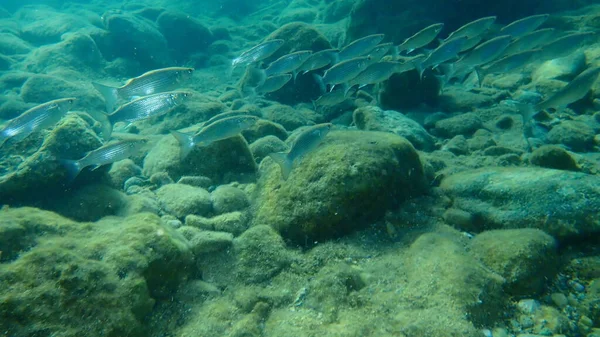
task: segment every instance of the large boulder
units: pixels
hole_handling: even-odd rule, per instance
[[[59,335],[67,337],[84,336],[147,336],[149,332],[143,320],[151,311],[156,301],[169,298],[193,267],[193,258],[186,240],[174,230],[162,225],[159,217],[148,214],[141,214],[123,219],[114,218],[95,223],[77,223],[61,217],[53,213],[32,208],[12,208],[0,210],[0,246],[3,252],[2,259],[0,266],[0,323],[0,329],[8,336]]]
[[[600,233],[600,215],[597,211],[600,206],[600,177],[581,173],[541,168],[505,168],[490,167],[454,174],[444,179],[440,186],[452,200],[454,208],[471,214],[470,221],[452,223],[464,230],[477,232],[492,229],[538,228],[559,239],[574,237],[582,238]]]
[[[423,168],[418,155],[410,143],[402,137],[389,133],[354,131],[333,131],[325,139],[323,144],[298,162],[287,180],[282,180],[280,168],[271,161],[263,160],[264,169],[259,182],[255,224],[269,225],[277,229],[283,237],[299,243],[318,241],[340,236],[362,227],[383,215],[386,210],[400,204],[410,196],[423,192]]]
[[[204,25],[199,21],[182,12],[166,11],[159,15],[156,22],[161,32],[167,40],[169,46],[175,53],[175,59],[181,60],[192,53],[206,51],[208,47],[214,40],[212,32]]]

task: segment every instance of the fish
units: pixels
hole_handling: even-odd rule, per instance
[[[336,55],[339,51],[336,49],[327,49],[313,53],[297,70],[303,74],[305,74],[313,70],[316,70],[324,67],[334,62],[336,58]]]
[[[218,114],[203,122],[201,126],[205,126],[213,123],[218,120],[224,119],[230,117],[238,116],[243,115],[247,115],[246,111],[235,110],[233,111],[229,111]]]
[[[579,32],[577,33],[573,33],[559,38],[542,46],[542,51],[538,57],[538,61],[544,61],[564,57],[569,55],[579,49],[582,45],[587,39],[596,34],[593,32]]]
[[[391,43],[386,43],[377,45],[373,50],[368,53],[368,57],[369,55],[371,57],[373,62],[376,62],[381,60],[393,47],[393,43],[389,42]]]
[[[110,86],[94,82],[91,83],[97,91],[103,96],[106,106],[106,111],[109,113],[113,112],[115,105],[120,98],[128,101],[134,98],[177,89],[187,80],[192,76],[194,69],[181,67],[171,67],[149,71],[137,77],[128,80],[123,86],[119,87]]]
[[[332,91],[324,94],[312,102],[316,111],[318,107],[327,106],[333,106],[341,103],[345,101],[348,96],[348,92],[352,90],[352,88],[347,89],[343,88],[341,89]]]
[[[527,50],[536,49],[537,47],[546,43],[555,35],[555,28],[547,28],[534,31],[524,35],[514,40],[504,51],[504,55],[510,55],[522,52]]]
[[[430,43],[437,37],[444,27],[444,23],[436,23],[424,28],[410,37],[406,39],[397,47],[395,52],[399,54],[405,51],[408,53],[410,53],[416,49],[426,46]]]
[[[500,35],[509,35],[515,38],[522,36],[535,30],[545,22],[549,18],[549,14],[540,14],[526,17],[515,21],[507,25],[500,29]]]
[[[278,90],[282,88],[285,84],[289,82],[292,77],[292,74],[281,74],[267,77],[263,83],[255,88],[255,94],[263,94],[273,92]]]
[[[539,111],[551,108],[557,108],[564,107],[584,97],[597,79],[600,72],[600,67],[591,67],[582,72],[564,87],[547,99],[539,103],[534,106],[534,111]]]
[[[314,76],[322,86],[328,85],[332,85],[330,92],[336,85],[347,82],[359,74],[368,67],[372,60],[371,56],[364,56],[362,57],[358,57],[338,63],[325,71],[323,77],[316,75]]]
[[[449,40],[443,43],[429,54],[424,60],[415,66],[419,72],[421,79],[425,69],[436,66],[440,64],[456,57],[462,46],[468,39],[465,35],[451,40]]]
[[[64,98],[50,101],[34,107],[26,111],[19,116],[8,121],[0,132],[0,147],[6,141],[11,138],[17,142],[23,140],[33,132],[53,126],[64,116],[69,112],[73,105],[75,98]]]
[[[312,51],[308,50],[299,51],[285,55],[274,61],[264,70],[265,79],[271,76],[288,73],[294,73],[294,78],[297,69],[312,55]]]
[[[109,138],[112,131],[112,127],[115,123],[120,122],[132,123],[136,121],[158,116],[165,114],[174,108],[180,105],[193,95],[189,92],[177,91],[160,93],[147,96],[136,99],[120,107],[112,113],[107,115],[107,122],[105,121],[103,128],[103,135],[106,134],[105,140]]]
[[[488,74],[503,73],[508,73],[513,70],[521,67],[526,64],[531,60],[533,56],[542,51],[539,49],[533,49],[524,51],[514,54],[506,56],[483,67],[475,67],[476,72],[480,87],[483,81],[483,80]]]
[[[280,166],[282,177],[286,181],[292,170],[294,162],[305,156],[312,151],[317,148],[331,129],[333,125],[330,123],[324,123],[312,126],[301,132],[298,136],[288,152],[278,152],[269,154],[269,157]]]
[[[281,48],[285,41],[281,39],[273,39],[259,44],[245,51],[238,57],[232,60],[232,70],[238,66],[258,62],[267,58],[271,56]]]
[[[359,57],[367,54],[371,51],[383,40],[384,36],[383,34],[374,34],[356,40],[347,45],[339,51],[337,55],[337,59],[335,63],[341,62]]]
[[[488,63],[501,56],[505,49],[510,43],[513,38],[509,35],[503,35],[489,40],[481,44],[474,49],[458,61],[448,67],[447,66],[448,72],[446,75],[446,81],[456,77],[461,77],[473,71],[475,67]]]
[[[386,80],[395,73],[403,72],[411,70],[415,68],[414,64],[411,62],[402,63],[389,61],[383,61],[369,65],[364,71],[348,82],[346,92],[351,87],[355,85],[359,85],[359,88],[367,85],[381,82]]]
[[[243,115],[239,116],[229,117],[217,120],[214,122],[205,126],[195,134],[191,134],[175,131],[171,131],[171,133],[181,145],[181,158],[185,159],[195,146],[206,146],[216,141],[226,139],[238,135],[243,131],[251,127],[258,121],[258,117],[249,115]]]
[[[140,139],[129,139],[109,143],[95,150],[89,152],[82,158],[78,160],[69,160],[63,159],[59,160],[64,167],[66,171],[69,181],[74,180],[84,168],[89,167],[94,170],[104,165],[113,163],[130,157],[138,152],[141,147],[146,144],[146,140]]]
[[[497,17],[495,16],[491,16],[478,19],[468,23],[462,26],[450,34],[444,41],[445,42],[459,38],[464,37],[473,38],[481,35],[487,31],[495,21]]]

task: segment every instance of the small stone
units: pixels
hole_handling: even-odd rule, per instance
[[[547,137],[549,142],[555,144],[562,144],[570,148],[574,151],[587,151],[593,149],[595,132],[591,126],[581,121],[563,121],[548,132]]]
[[[213,208],[216,214],[220,214],[243,210],[245,208],[249,206],[249,201],[244,191],[238,188],[231,186],[224,185],[218,187],[211,193],[211,197],[213,205]]]
[[[156,191],[157,196],[161,205],[166,212],[181,219],[190,214],[207,215],[212,211],[212,204],[210,194],[207,190],[197,187],[181,184],[169,184],[163,186]]]
[[[560,293],[552,293],[550,296],[553,302],[557,307],[562,309],[566,307],[568,304],[568,300],[566,296],[564,294]]]
[[[178,180],[177,184],[184,184],[197,187],[202,187],[200,188],[208,189],[211,185],[212,187],[212,181],[210,178],[203,176],[183,176]]]
[[[153,184],[158,186],[158,187],[169,184],[173,184],[174,182],[166,172],[157,172],[150,177],[150,182]]]
[[[223,214],[210,218],[194,215],[188,215],[185,219],[186,226],[191,226],[203,229],[230,233],[236,236],[244,232],[247,228],[247,224],[248,220],[246,215],[241,212],[232,212]]]
[[[565,150],[559,146],[551,145],[543,145],[532,152],[530,159],[531,164],[542,167],[564,170],[576,171],[580,170],[574,158]]]
[[[449,151],[455,154],[456,155],[465,155],[469,153],[468,144],[466,138],[462,135],[457,135],[448,141],[448,143],[444,145],[442,149]]]
[[[444,212],[443,217],[446,222],[447,223],[458,227],[464,229],[474,228],[475,219],[471,213],[455,208],[450,208]]]
[[[521,154],[522,151],[501,146],[490,146],[483,151],[483,154],[487,156],[502,156],[508,154]]]
[[[131,159],[124,159],[126,160],[119,161],[112,164],[111,168],[108,173],[111,186],[118,189],[122,189],[126,190],[124,183],[133,177],[141,175],[141,167],[137,166]]]
[[[233,235],[229,233],[201,230],[195,227],[183,226],[177,230],[187,239],[194,254],[195,255],[210,253],[219,251],[225,249],[231,245],[233,241]]]
[[[517,304],[517,307],[522,313],[527,314],[532,314],[534,313],[541,308],[541,304],[537,301],[533,299],[522,299],[524,300],[520,300]]]
[[[261,138],[250,144],[250,149],[257,163],[259,163],[267,156],[272,153],[287,151],[289,147],[282,140],[274,136],[271,135]]]
[[[474,132],[483,127],[483,124],[480,118],[476,114],[472,113],[465,113],[456,116],[441,120],[435,123],[435,129],[436,133],[443,137],[450,138],[457,135],[472,135]]]

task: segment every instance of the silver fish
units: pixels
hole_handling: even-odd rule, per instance
[[[0,132],[0,147],[7,140],[11,138],[17,141],[21,141],[33,132],[50,127],[57,123],[72,107],[75,98],[65,98],[51,101],[34,107],[26,111],[16,118],[9,120]]]
[[[374,34],[356,40],[352,42],[340,50],[338,57],[337,62],[340,62],[358,57],[367,54],[372,50],[383,40],[384,36],[383,34]]]
[[[584,71],[574,78],[571,82],[547,99],[535,105],[533,110],[539,111],[551,108],[556,108],[563,107],[584,97],[597,79],[600,72],[600,67],[593,67]]]
[[[232,67],[234,68],[238,66],[252,63],[260,61],[266,59],[272,55],[283,45],[285,41],[281,39],[274,39],[262,43],[242,53],[239,57],[235,58],[232,62]]]
[[[216,141],[226,139],[235,136],[254,125],[258,120],[256,116],[244,115],[220,119],[203,127],[197,134],[188,134],[171,130],[172,135],[177,139],[181,146],[181,157],[184,158],[189,154],[196,145],[202,146],[206,146]]]
[[[462,46],[459,53],[462,53],[467,51],[470,50],[476,46],[483,40],[483,36],[481,35],[473,37],[469,38],[468,38]]]
[[[339,104],[343,102],[347,99],[347,95],[348,91],[353,89],[347,89],[343,89],[335,90],[324,94],[316,99],[313,103],[315,108],[322,106],[333,106]]]
[[[473,71],[474,67],[488,63],[501,56],[505,49],[510,44],[512,37],[508,35],[504,35],[489,40],[481,44],[474,49],[458,61],[452,66],[453,70],[447,75],[449,79],[463,76]]]
[[[323,84],[328,85],[332,85],[331,91],[335,85],[347,82],[359,74],[371,63],[372,59],[369,55],[364,57],[359,57],[341,62],[337,64],[325,71],[324,75],[321,80]]]
[[[336,49],[325,49],[327,50],[322,50],[314,53],[297,69],[304,74],[308,73],[310,71],[322,68],[334,62],[336,57],[336,55],[339,51]]]
[[[358,85],[362,87],[366,85],[378,83],[386,80],[395,73],[407,71],[411,70],[415,68],[414,64],[410,62],[401,63],[397,62],[385,61],[370,64],[363,72],[362,72],[354,78],[348,82],[348,86]]]
[[[96,90],[100,92],[104,98],[106,105],[107,113],[113,112],[115,105],[119,99],[129,100],[135,97],[139,97],[162,92],[169,91],[179,88],[182,84],[192,76],[194,69],[192,68],[174,67],[166,68],[149,71],[137,77],[130,79],[122,87],[115,87],[93,82],[92,83]]]
[[[504,57],[490,64],[480,68],[476,68],[478,79],[480,87],[484,79],[488,74],[503,73],[508,73],[513,70],[521,67],[529,62],[532,58],[535,55],[541,51],[540,49],[533,49],[510,55]]]
[[[495,21],[497,16],[490,16],[475,20],[464,25],[453,32],[447,37],[445,41],[449,41],[457,38],[464,37],[472,38],[481,35],[486,32]]]
[[[247,111],[234,110],[236,111],[229,111],[218,114],[203,122],[201,126],[205,126],[214,123],[215,121],[227,118],[236,116],[247,115]]]
[[[376,62],[381,60],[393,47],[393,43],[389,42],[391,43],[386,43],[377,45],[374,49],[369,52],[368,55],[372,58],[372,62]]]
[[[540,53],[538,60],[541,61],[564,57],[574,52],[580,48],[587,39],[596,34],[593,32],[579,32],[564,36],[542,46],[542,53]]]
[[[540,29],[524,35],[514,40],[504,51],[504,55],[510,55],[537,48],[537,47],[546,43],[554,36],[555,32],[555,28],[547,28],[545,29]]]
[[[462,46],[467,40],[467,36],[462,36],[442,43],[439,47],[432,51],[421,63],[417,65],[417,70],[418,68],[421,78],[425,69],[436,66],[440,64],[456,57]]]
[[[130,139],[109,143],[95,150],[89,152],[82,158],[78,160],[60,160],[67,172],[68,179],[72,180],[80,173],[83,168],[91,166],[93,170],[101,166],[129,158],[137,152],[146,142],[145,140],[137,139]]]
[[[300,51],[285,55],[281,57],[273,62],[265,69],[265,73],[266,77],[293,72],[294,72],[312,55],[312,51],[307,50],[303,51]]]
[[[509,35],[515,38],[522,36],[537,29],[540,26],[549,18],[549,14],[540,14],[526,17],[515,21],[507,25],[500,29],[500,34],[505,35]]]
[[[174,91],[155,94],[139,98],[119,107],[114,113],[107,115],[108,123],[105,123],[103,133],[106,134],[106,138],[107,140],[112,132],[112,127],[115,123],[120,122],[130,123],[148,118],[162,115],[168,112],[188,99],[192,95],[190,92]]]
[[[425,28],[408,38],[401,44],[397,48],[397,53],[401,53],[404,51],[410,53],[416,49],[423,47],[427,45],[433,41],[439,34],[444,27],[444,23],[436,23]]]
[[[276,91],[280,89],[291,80],[292,76],[291,74],[278,74],[280,75],[269,76],[262,84],[255,88],[255,92],[258,94],[263,94],[272,92]]]
[[[268,155],[280,166],[283,179],[286,181],[293,167],[294,162],[308,153],[317,148],[327,134],[328,134],[332,127],[332,123],[325,123],[323,124],[318,124],[310,127],[303,131],[296,139],[289,152],[272,153]]]

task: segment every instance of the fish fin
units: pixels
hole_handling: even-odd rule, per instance
[[[329,92],[332,92],[336,86],[336,84],[333,84],[330,89]]]
[[[96,118],[101,125],[101,129],[102,137],[103,138],[105,142],[109,140],[110,140],[112,134],[113,128],[113,124],[111,120],[110,119],[110,115],[104,113],[100,113],[95,115]]]
[[[296,83],[296,79],[299,72],[295,71],[292,73],[293,77],[293,81],[294,85]]]
[[[196,144],[195,144],[193,139],[193,135],[188,134],[176,131],[171,131],[171,133],[177,140],[180,144],[181,148],[180,152],[181,156],[181,159],[185,159],[189,154],[192,150]]]
[[[481,88],[484,79],[487,74],[479,67],[475,67],[474,70],[474,72],[477,78],[479,87]]]
[[[334,64],[334,65],[340,61],[339,52],[335,52],[333,53],[332,54],[332,64]]]
[[[93,171],[101,167],[101,165],[95,164],[94,165],[90,165],[89,168],[92,172]]]
[[[414,48],[409,48],[411,49],[407,49],[406,52],[407,55],[411,54],[411,53],[417,49]]]
[[[256,86],[256,87],[261,86],[264,84],[268,76],[267,75],[266,71],[263,69],[256,69],[258,70],[259,78],[258,83]]]
[[[73,181],[78,175],[81,172],[82,168],[80,162],[75,160],[71,160],[59,159],[59,161],[64,168],[65,168],[67,177],[69,183]]]
[[[321,94],[325,94],[326,92],[326,86],[321,76],[315,73],[313,73],[313,77],[317,83],[319,87]]]
[[[399,58],[401,50],[400,49],[401,45],[399,46],[393,46],[390,51],[393,58],[395,60]]]
[[[118,99],[118,89],[119,88],[101,84],[96,82],[92,82],[92,84],[97,91],[102,95],[105,101],[107,113],[111,113],[113,111],[115,106]]]
[[[288,157],[288,153],[286,152],[276,152],[278,153],[273,153],[269,154],[269,157],[279,165],[280,167],[283,180],[287,180],[292,169],[293,163]]]
[[[349,84],[344,83],[343,85],[342,83],[342,89],[344,92],[344,97],[346,97],[349,91],[353,86],[347,85]]]

